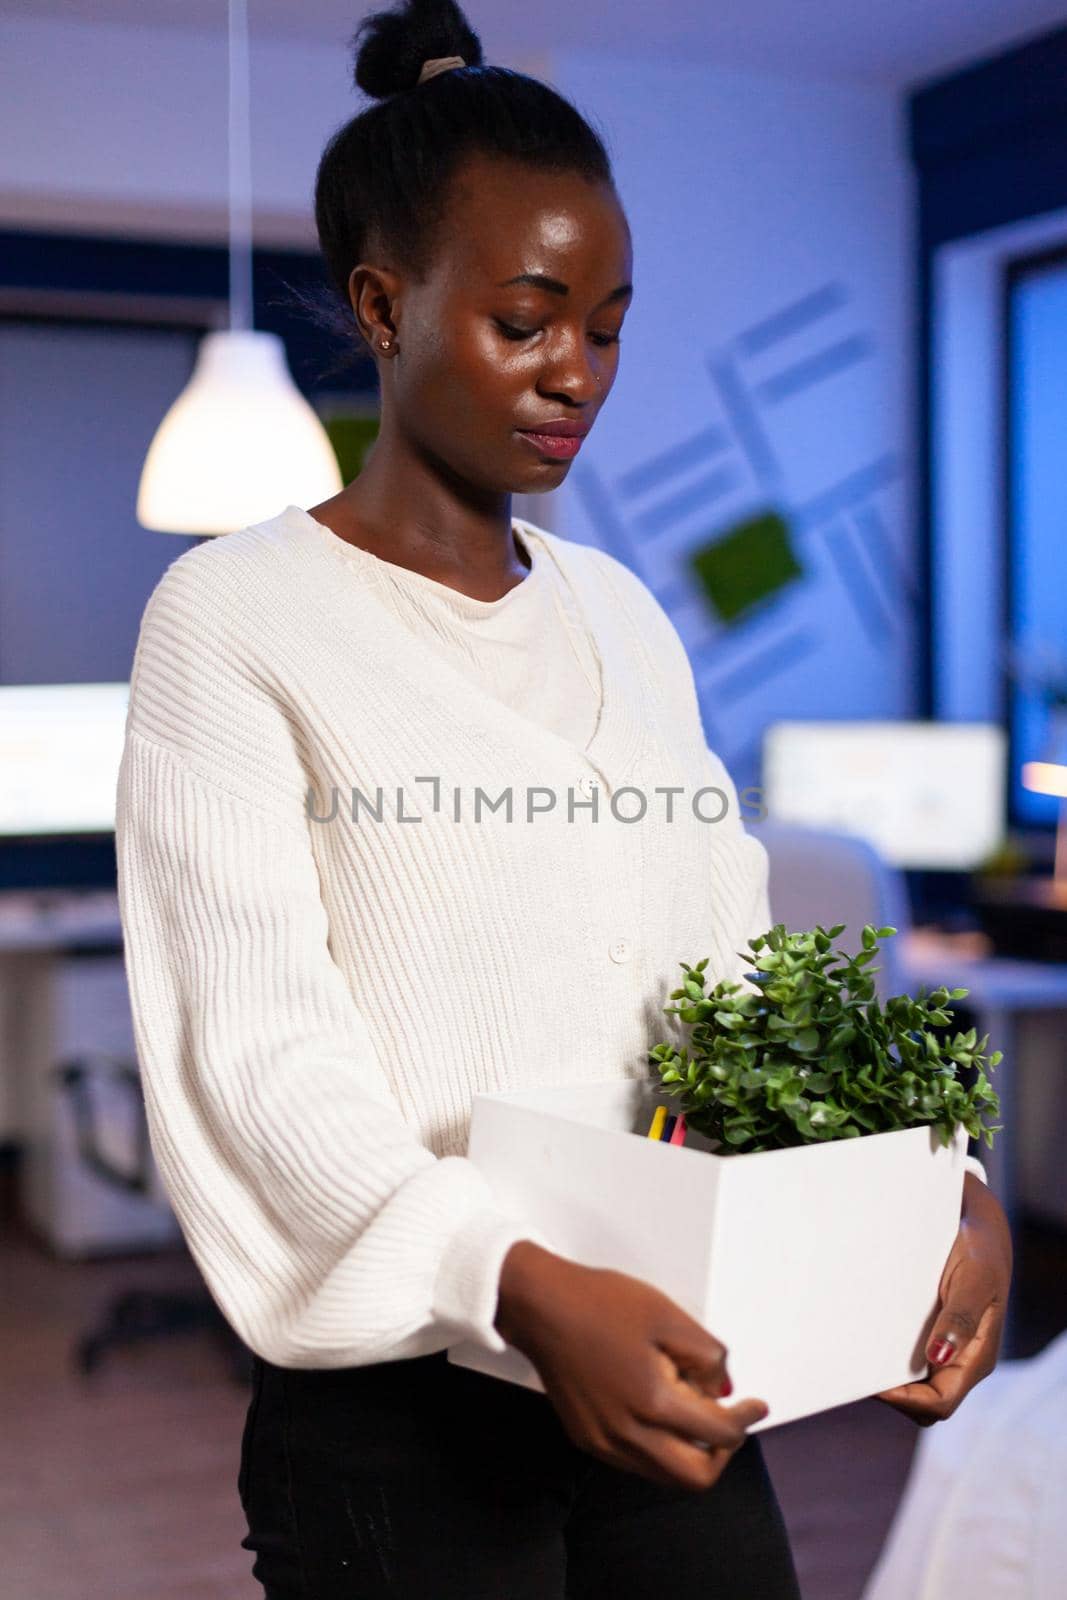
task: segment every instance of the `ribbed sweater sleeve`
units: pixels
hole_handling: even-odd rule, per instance
[[[334,1368],[427,1353],[466,1338],[498,1351],[506,1347],[493,1327],[501,1263],[514,1241],[541,1236],[499,1206],[485,1179],[465,1156],[436,1157],[418,1141],[395,1103],[347,983],[330,954],[328,924],[306,822],[299,805],[300,771],[285,717],[208,620],[200,633],[186,626],[196,572],[178,560],[157,589],[141,623],[117,793],[116,832],[120,909],[135,1035],[154,1156],[188,1245],[222,1311],[250,1348],[276,1365]],[[243,704],[227,696],[227,684],[239,685]]]

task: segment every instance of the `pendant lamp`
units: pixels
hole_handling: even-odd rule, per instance
[[[229,0],[228,79],[229,142],[229,328],[203,337],[190,381],[165,415],[149,447],[140,478],[136,508],[137,521],[150,530],[188,535],[220,535],[271,517],[289,504],[307,506],[341,491],[343,484],[337,459],[321,421],[291,379],[281,338],[252,327],[252,227],[247,0]]]

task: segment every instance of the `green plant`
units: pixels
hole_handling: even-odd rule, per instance
[[[958,1124],[990,1146],[1001,1124],[983,1125],[983,1113],[999,1114],[999,1101],[984,1074],[1003,1058],[1000,1050],[985,1060],[986,1035],[978,1042],[975,1028],[941,1041],[931,1029],[951,1024],[949,1002],[964,998],[968,990],[939,988],[918,997],[894,996],[881,1007],[867,966],[879,953],[878,940],[895,934],[896,928],[864,926],[861,953],[851,957],[831,944],[846,925],[789,933],[782,923],[749,942],[756,969],[747,974],[755,990],[724,980],[705,993],[706,958],[694,967],[683,961],[684,983],[670,997],[683,1003],[662,1008],[692,1028],[688,1048],[661,1042],[648,1053],[668,1093],[679,1096],[689,1126],[724,1145],[724,1154],[774,1149],[930,1124],[939,1129],[942,1143],[948,1145]],[[974,1081],[966,1088],[959,1074],[974,1069]]]

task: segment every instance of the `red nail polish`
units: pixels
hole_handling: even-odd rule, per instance
[[[720,1393],[720,1397],[728,1397],[733,1391],[733,1386],[729,1378],[725,1378]]]
[[[931,1346],[929,1354],[930,1360],[934,1365],[944,1365],[951,1359],[956,1352],[954,1346],[947,1339],[939,1339]]]

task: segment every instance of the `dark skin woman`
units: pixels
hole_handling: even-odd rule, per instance
[[[359,478],[310,512],[343,539],[477,599],[494,600],[523,580],[526,570],[511,532],[511,495],[552,490],[565,480],[573,455],[535,435],[539,427],[589,432],[618,374],[620,333],[633,279],[630,231],[615,188],[575,173],[546,171],[476,151],[463,161],[455,175],[435,253],[424,275],[416,278],[377,253],[353,265],[347,285],[356,324],[377,362],[381,388],[381,433]],[[712,1486],[767,1406],[758,1397],[722,1404],[731,1389],[725,1346],[677,1305],[649,1285],[621,1273],[582,1267],[528,1241],[512,1246],[501,1273],[496,1326],[506,1340],[530,1357],[571,1440],[604,1461],[659,1482],[700,1490]],[[927,1347],[946,1354],[926,1377],[877,1397],[925,1426],[947,1417],[996,1363],[1011,1277],[1012,1240],[1002,1208],[979,1178],[967,1173],[960,1229],[941,1281],[940,1307]],[[786,1327],[790,1310],[776,1305],[774,1284],[755,1287]],[[844,1324],[841,1341],[863,1334]]]
[[[572,174],[544,173],[477,153],[458,170],[442,235],[448,241],[422,283],[379,263],[361,262],[350,272],[349,293],[357,322],[377,360],[381,387],[381,431],[363,471],[343,492],[311,510],[337,533],[382,557],[483,600],[498,598],[526,574],[510,532],[511,494],[555,489],[571,464],[524,431],[563,423],[587,433],[612,387],[618,367],[620,330],[631,295],[631,244],[625,215],[614,191]]]

